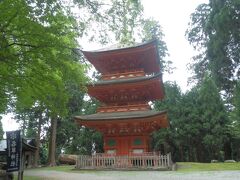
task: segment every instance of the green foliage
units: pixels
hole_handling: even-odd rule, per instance
[[[180,109],[181,96],[182,94],[179,86],[174,82],[174,83],[170,82],[166,82],[164,85],[165,89],[165,97],[163,101],[156,101],[154,104],[154,109],[161,110],[159,111],[167,110],[168,114],[168,119],[170,123],[170,128],[168,129],[162,129],[158,131],[153,133],[152,138],[153,136],[153,140],[152,145],[154,150],[159,150],[161,149],[161,145],[167,143],[172,147],[170,150],[173,154],[173,156],[177,155],[175,146],[177,146],[179,140],[180,142],[182,138],[179,138],[177,132],[179,125],[178,118],[181,116],[179,107]],[[173,157],[175,161],[176,159],[177,161],[177,157]]]
[[[170,150],[173,154],[174,161],[209,161],[212,159],[220,158],[220,152],[224,149],[224,145],[227,140],[227,127],[229,123],[226,110],[217,88],[212,79],[206,76],[202,82],[201,86],[197,86],[191,89],[191,91],[182,94],[179,87],[174,83],[165,83],[166,98],[161,102],[156,102],[154,107],[158,110],[162,110],[166,109],[168,112],[168,116],[171,128],[153,133],[153,139],[154,149],[159,150],[162,144],[168,143]]]
[[[81,92],[76,85],[73,84],[68,86],[68,91],[70,95],[68,106],[68,116],[64,117],[58,122],[57,137],[57,144],[58,154],[62,152],[69,154],[91,154],[92,144],[95,143],[97,152],[102,152],[102,138],[101,134],[92,130],[85,128],[79,127],[75,124],[74,120],[74,116],[81,114],[90,114],[95,113],[98,105],[98,102],[94,100],[84,100],[85,93]]]
[[[116,33],[116,40],[125,45],[130,44],[132,44],[135,40],[134,35],[134,31],[136,27],[140,22],[142,18],[142,11],[143,9],[140,1],[138,0],[112,0],[111,8],[107,11],[110,21],[109,20],[110,30]],[[118,16],[114,15],[117,14]]]
[[[39,158],[40,156],[39,164],[43,165],[47,164],[48,160],[48,153],[47,142],[45,141],[46,142],[43,141],[40,146]]]
[[[136,41],[134,35],[136,31],[136,27],[140,25],[140,21],[142,17],[143,8],[141,4],[141,1],[137,0],[113,0],[107,1],[101,0],[95,1],[97,0],[74,0],[74,3],[78,6],[81,11],[78,18],[85,21],[82,24],[85,29],[84,34],[91,41],[96,41],[102,44],[106,44],[110,41],[114,41],[115,40],[119,42],[124,45],[129,45]],[[85,13],[87,9],[88,13]],[[88,28],[88,31],[85,30]]]
[[[3,139],[3,138],[4,133],[2,125],[1,116],[0,117],[0,140]]]
[[[233,104],[234,108],[232,112],[231,113],[232,126],[230,126],[229,130],[230,132],[233,136],[235,138],[239,140],[240,140],[240,83],[238,82],[234,90],[233,99]]]
[[[220,152],[223,148],[223,146],[227,139],[227,125],[229,125],[229,120],[227,116],[226,108],[224,106],[223,102],[220,97],[219,92],[215,84],[211,78],[207,76],[205,76],[205,77],[199,91],[198,103],[199,119],[199,120],[202,125],[202,142],[204,146],[208,152],[209,157],[216,159],[217,159]]]
[[[231,94],[235,83],[238,78],[239,80],[240,68],[239,70],[240,49],[239,45],[240,41],[240,29],[239,18],[240,0],[231,0],[227,1],[217,0],[210,0],[208,4],[203,4],[199,5],[195,12],[191,16],[191,21],[187,32],[187,36],[189,41],[199,53],[194,59],[192,64],[192,68],[194,71],[196,79],[201,81],[204,77],[204,73],[210,71],[217,85],[221,90],[225,90],[226,92]]]
[[[166,59],[165,59],[168,55],[167,48],[166,44],[163,39],[164,35],[162,31],[161,25],[160,25],[158,21],[157,21],[152,18],[148,18],[150,19],[143,19],[141,23],[141,30],[139,33],[139,35],[143,42],[145,42],[150,40],[155,39],[158,41],[158,49],[159,55],[160,65],[162,72],[167,71],[165,72],[171,73],[173,69],[172,65],[172,61],[166,61]]]
[[[103,152],[103,142],[101,133],[97,132],[95,132],[92,130],[83,127],[79,129],[75,124],[74,132],[72,131],[69,132],[75,133],[70,136],[65,136],[68,138],[64,141],[67,141],[62,149],[66,154],[88,154],[88,155],[92,153],[93,144],[94,142],[96,146],[95,147],[96,152]],[[58,143],[60,142],[58,138]],[[61,136],[56,136],[59,137]]]
[[[0,112],[13,111],[17,113],[16,117],[22,125],[23,130],[27,137],[34,137],[41,124],[41,134],[45,136],[49,136],[48,127],[49,119],[58,117],[57,143],[59,151],[64,149],[68,153],[91,153],[92,143],[102,141],[100,134],[84,128],[78,129],[73,121],[73,115],[85,114],[94,112],[98,104],[95,100],[83,102],[86,81],[84,60],[76,54],[78,46],[77,39],[88,36],[91,40],[98,39],[102,44],[106,43],[111,39],[109,34],[122,43],[127,43],[133,40],[134,28],[141,18],[142,7],[140,1],[132,0],[112,0],[107,3],[91,0],[75,0],[68,3],[61,1],[54,0],[50,1],[12,0],[0,1],[0,30],[1,34],[0,39],[0,78],[1,82],[0,87]],[[46,143],[41,146],[42,164],[46,159]],[[80,13],[71,13],[71,7],[78,8]],[[102,152],[102,146],[98,145],[97,150]],[[39,123],[39,116],[45,118]],[[47,137],[41,137],[43,141]],[[71,143],[67,147],[66,143]],[[97,33],[93,31],[97,29]]]
[[[77,25],[73,17],[64,15],[64,10],[58,7],[58,5],[53,3],[53,7],[48,7],[44,8],[44,4],[32,3],[20,0],[15,1],[7,0],[0,3],[1,18],[0,19],[1,24],[0,29],[2,35],[0,41],[1,71],[0,69],[1,87],[0,91],[1,99],[2,110],[5,110],[7,103],[12,103],[19,107],[31,107],[37,101],[41,101],[53,114],[63,114],[67,112],[65,107],[67,100],[66,87],[65,81],[68,79],[79,84],[86,81],[83,72],[83,66],[77,62],[76,57],[72,51],[77,45],[76,41],[77,33],[74,29]]]

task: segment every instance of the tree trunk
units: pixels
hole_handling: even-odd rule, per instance
[[[197,146],[196,153],[197,151],[197,161],[199,162],[203,162],[203,158],[204,160],[202,152],[204,151],[203,147],[201,143],[200,142]]]
[[[38,167],[39,160],[40,146],[40,138],[41,132],[42,118],[42,113],[40,113],[39,118],[37,131],[36,140],[36,147],[37,149],[35,153],[34,163],[34,167]]]
[[[190,144],[188,150],[188,160],[189,162],[193,162],[192,151],[192,144]]]
[[[52,132],[50,132],[49,147],[48,158],[48,162],[49,166],[55,166],[56,164],[56,137],[57,123],[57,119],[58,118],[55,117],[51,118],[51,127],[50,131]]]
[[[183,162],[184,160],[183,148],[181,144],[179,147],[180,157],[180,161]]]

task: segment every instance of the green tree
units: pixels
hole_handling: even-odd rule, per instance
[[[227,128],[229,124],[229,120],[227,114],[226,109],[220,96],[217,87],[211,78],[206,76],[202,83],[183,94],[178,86],[174,83],[165,83],[165,99],[160,102],[156,102],[154,107],[158,110],[167,110],[170,127],[165,130],[161,130],[153,133],[153,147],[159,150],[161,144],[167,143],[173,155],[173,161],[195,161],[208,162],[212,159],[220,159],[224,150],[224,146],[228,139],[228,133]]]
[[[46,134],[48,129],[44,128],[44,126],[48,123],[49,119],[48,115],[48,111],[42,104],[36,103],[35,105],[30,108],[24,108],[22,109],[18,108],[15,112],[15,118],[20,125],[21,127],[22,133],[25,138],[34,138],[36,142],[36,148],[34,159],[34,165],[36,168],[41,160],[40,152],[42,146],[41,142],[44,139],[43,134]]]
[[[1,16],[0,20],[1,24],[1,39],[0,44],[1,48],[0,52],[1,58],[1,68],[0,72],[1,84],[1,102],[2,109],[5,110],[7,103],[19,104],[21,106],[30,106],[36,102],[36,100],[40,100],[53,111],[60,111],[64,112],[64,108],[60,106],[65,104],[67,97],[63,94],[66,94],[64,80],[71,77],[72,80],[78,82],[85,82],[84,78],[82,65],[72,60],[77,58],[73,56],[71,48],[75,48],[77,44],[74,38],[77,36],[77,32],[73,31],[76,26],[74,19],[70,16],[66,17],[63,13],[63,10],[59,9],[52,16],[38,12],[40,8],[29,2],[20,0],[14,1],[8,0],[6,1],[1,1],[0,6]],[[36,13],[40,13],[39,17]],[[62,96],[58,96],[61,92]]]
[[[239,160],[240,158],[240,150],[239,152],[240,146],[239,147],[240,141],[240,84],[239,81],[235,87],[233,95],[233,110],[230,114],[231,120],[231,126],[229,126],[229,132],[231,135],[230,143],[231,149],[231,158],[234,159]]]
[[[214,79],[217,85],[221,90],[225,90],[226,92],[231,94],[237,79],[239,79],[240,71],[239,65],[240,53],[240,49],[239,45],[240,41],[240,29],[239,18],[240,0],[230,0],[226,1],[222,0],[209,0],[209,3],[199,5],[196,10],[191,16],[191,21],[189,27],[187,31],[187,36],[189,41],[200,53],[195,57],[192,64],[192,68],[195,74],[195,78],[200,81],[204,79],[204,74],[209,71]]]
[[[115,32],[115,39],[124,45],[128,45],[134,43],[135,39],[134,35],[136,30],[136,27],[140,24],[142,17],[143,8],[139,0],[112,0],[111,8],[107,11],[107,14],[109,18],[110,31]],[[115,15],[117,14],[118,16]]]
[[[162,144],[166,144],[166,143],[172,148],[170,149],[173,154],[173,160],[175,161],[179,160],[178,155],[178,150],[179,144],[181,140],[178,136],[176,132],[178,130],[179,124],[175,122],[177,121],[180,115],[180,111],[179,106],[181,101],[182,95],[180,87],[174,82],[166,82],[165,84],[164,82],[165,92],[165,96],[164,100],[154,102],[154,109],[162,111],[167,110],[169,123],[169,129],[165,130],[161,129],[158,131],[153,133],[152,138],[153,136],[153,145],[152,145],[155,150],[160,150]]]
[[[1,87],[1,95],[4,95],[0,99],[6,100],[2,107],[6,109],[6,102],[17,109],[21,109],[31,107],[38,101],[45,106],[49,113],[52,127],[51,129],[49,158],[50,164],[55,164],[55,142],[56,122],[59,116],[66,114],[66,105],[68,97],[66,86],[66,81],[74,82],[79,85],[79,90],[86,80],[83,67],[78,61],[78,57],[74,54],[73,49],[77,48],[77,43],[76,39],[78,35],[77,27],[77,23],[71,14],[65,15],[66,9],[54,2],[44,3],[37,2],[32,4],[30,1],[17,0],[17,1],[8,0],[0,2],[0,6],[1,16],[0,20],[1,28],[1,50],[0,48],[1,64],[0,77],[2,82]]]
[[[76,85],[72,84],[68,89],[69,93],[71,94],[69,99],[68,106],[68,114],[67,116],[62,118],[58,123],[57,136],[57,147],[58,151],[57,152],[58,154],[62,152],[69,154],[91,154],[92,146],[93,143],[97,144],[98,151],[102,152],[102,139],[100,133],[96,133],[96,132],[87,128],[81,127],[78,126],[74,121],[74,116],[81,114],[89,114],[96,113],[96,109],[98,105],[98,102],[94,100],[84,100],[84,97],[87,95],[79,90]]]
[[[152,18],[148,18],[150,19],[143,19],[141,23],[141,30],[138,35],[139,35],[142,42],[145,42],[150,40],[155,39],[158,41],[158,48],[159,56],[161,71],[171,73],[173,69],[172,65],[172,61],[168,60],[166,60],[166,57],[169,55],[168,52],[167,46],[163,38],[164,38],[164,34],[162,30],[162,28],[158,21],[157,21]]]
[[[2,120],[1,122],[2,117],[0,115],[0,139],[4,139],[3,138],[4,133],[2,125]]]
[[[240,83],[238,82],[234,90],[233,102],[234,108],[231,114],[231,116],[233,123],[233,128],[230,130],[234,130],[232,132],[235,137],[240,138]]]
[[[216,85],[212,79],[206,75],[201,86],[199,90],[198,104],[199,108],[199,120],[202,125],[201,133],[202,141],[203,144],[206,150],[208,156],[207,159],[209,160],[218,158],[220,154],[220,151],[224,149],[223,148],[224,145],[227,140],[227,126],[229,125],[229,121],[226,109],[222,100],[220,96],[219,91]]]

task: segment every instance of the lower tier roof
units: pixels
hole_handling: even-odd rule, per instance
[[[139,135],[152,133],[152,132],[161,128],[167,128],[169,125],[166,111],[162,111],[160,112],[151,110],[148,110],[144,111],[121,112],[107,113],[98,113],[90,115],[80,116],[76,116],[75,118],[75,122],[79,125],[95,129],[99,131],[108,136],[131,135]]]

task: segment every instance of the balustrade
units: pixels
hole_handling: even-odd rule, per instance
[[[166,168],[170,169],[172,164],[171,158],[171,154],[170,153],[166,155],[159,155],[152,153],[147,153],[149,154],[144,154],[124,156],[118,156],[106,154],[98,154],[90,156],[84,155],[79,155],[77,159],[76,166],[77,169],[129,169],[133,168],[142,169],[155,169]]]

